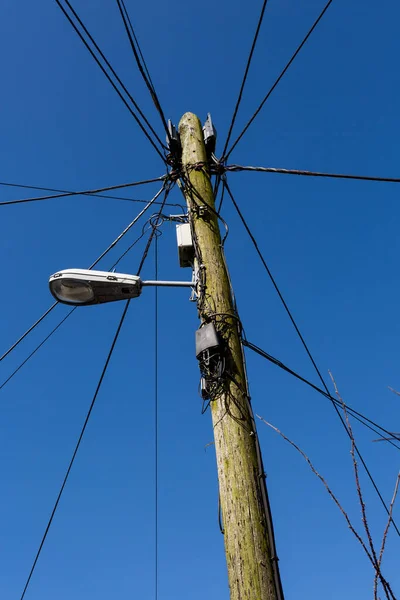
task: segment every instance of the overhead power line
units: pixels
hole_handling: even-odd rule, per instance
[[[58,301],[56,301],[48,308],[38,320],[34,322],[32,326],[0,357],[0,362],[4,360],[27,336],[30,333],[49,315],[58,304]]]
[[[144,228],[142,232],[119,257],[114,263],[109,270],[109,271],[113,271],[120,262],[136,245],[144,236],[145,235],[148,228]]]
[[[55,333],[76,309],[77,307],[75,306],[68,312],[66,316],[62,318],[54,328],[44,338],[34,349],[14,370],[3,382],[0,386],[0,390],[4,388],[9,382],[20,370]],[[145,235],[146,231],[145,229],[124,252],[120,256],[114,264],[110,267],[109,271],[112,271],[119,263]],[[54,307],[59,303],[57,302],[52,306]]]
[[[124,0],[116,0],[125,28],[134,56],[137,65],[141,75],[150,93],[152,99],[157,111],[159,114],[165,130],[169,139],[170,139],[170,135],[167,123],[154,86],[151,79],[141,51],[140,50],[137,39]]]
[[[45,530],[24,587],[20,600],[23,600],[29,585],[36,566],[49,531],[58,507],[72,468],[91,415],[110,361],[118,338],[130,304],[130,300],[128,300],[125,306],[110,348],[93,397],[82,428],[77,442],[62,483]]]
[[[165,181],[162,187],[157,193],[147,204],[142,210],[117,237],[108,247],[91,265],[88,269],[93,269],[108,252],[120,241],[135,224],[145,213],[161,194],[165,188]],[[58,302],[57,301],[51,305],[44,313],[4,354],[0,358],[0,362],[7,356],[26,338],[28,334],[32,332],[48,315],[57,306]],[[160,210],[165,206],[162,202]]]
[[[260,250],[256,240],[249,227],[231,191],[225,177],[223,183],[242,222],[265,269],[284,307],[307,354],[327,394],[330,396],[328,387],[307,345],[281,292]],[[386,512],[390,517],[390,511],[363,457],[356,444],[354,442],[354,448]],[[336,404],[332,401],[332,405],[339,419],[347,434],[351,440],[351,435],[347,426]],[[391,519],[396,532],[400,537],[400,531],[392,519]]]
[[[141,271],[145,261],[147,258],[151,245],[158,233],[157,227],[162,223],[162,219],[161,219],[163,207],[163,203],[160,208],[158,212],[154,217],[152,225],[152,230],[148,239],[141,261],[138,268],[137,273],[139,275]],[[167,198],[171,188],[166,186],[164,195],[164,203]]]
[[[159,482],[158,477],[158,402],[159,380],[158,366],[159,356],[159,350],[158,307],[158,288],[156,285],[154,289],[155,294],[154,315],[154,341],[155,345],[154,352],[154,430],[155,434],[154,439],[154,470],[155,488],[154,492],[155,512],[155,594],[155,600],[158,600],[158,526],[159,515],[158,504],[159,497],[158,492],[158,486]],[[158,240],[156,234],[155,238],[154,251],[155,275],[155,280],[158,281]]]
[[[7,182],[0,182],[0,186],[11,187],[15,188],[28,189],[32,189],[45,191],[58,192],[65,194],[76,194],[70,190],[53,188],[38,186],[19,184]],[[130,202],[138,203],[147,204],[148,201],[143,199],[129,198],[112,195],[108,195],[96,193],[96,197],[103,198],[112,199]],[[181,207],[181,205],[179,204],[166,203],[165,206]],[[93,196],[93,194],[89,193],[82,193],[81,195]]]
[[[293,376],[313,389],[329,400],[334,402],[339,408],[343,408],[341,403],[336,398],[297,373],[288,367],[286,365],[246,339],[242,340],[243,345]],[[391,432],[386,429],[356,410],[346,403],[345,406],[346,411],[355,419],[375,433],[381,436],[383,433],[392,436],[394,432]],[[400,451],[400,446],[385,438],[381,438],[382,440],[389,441],[396,448]]]
[[[155,543],[155,598],[158,599],[158,289],[156,285],[155,290],[155,329],[154,333],[155,347],[155,359],[154,366],[155,386],[154,390],[155,392],[154,399],[155,403],[154,407],[155,415],[154,421],[155,435],[155,445],[154,449],[155,455]],[[147,243],[140,263],[138,269],[139,275],[147,257],[152,243],[154,240],[155,252],[155,280],[158,280],[158,242],[157,238],[159,234],[158,227],[163,223],[162,214],[163,206],[161,206],[157,214],[151,220],[150,224],[152,230]],[[171,188],[166,186],[163,203],[165,203]]]
[[[224,148],[222,154],[224,156],[228,146],[236,119],[239,108],[241,102],[244,89],[247,79],[248,74],[252,60],[258,37],[263,20],[266,7],[268,0],[263,0],[261,11],[258,21],[256,30],[248,58],[244,74],[239,93],[233,114]]]
[[[0,390],[2,390],[9,382],[20,370],[36,353],[52,336],[71,315],[75,311],[77,307],[75,306],[68,312],[50,332],[18,366],[14,370],[0,385]],[[53,305],[54,307],[58,302]]]
[[[19,600],[23,600],[36,566],[55,515],[71,471],[74,462],[86,429],[99,392],[118,338],[130,304],[130,299],[126,303],[103,369],[87,414],[79,437],[60,489],[55,503],[37,552],[34,560],[22,594]],[[157,234],[157,223],[153,228],[136,273],[140,275],[146,259],[148,255],[149,249],[153,240]],[[171,189],[170,185],[165,188],[164,201],[165,202]],[[161,217],[163,205],[156,216]]]
[[[165,180],[165,176],[155,178],[141,181],[118,185],[105,187],[93,190],[88,190],[72,192],[66,192],[43,196],[30,198],[7,201],[0,202],[0,206],[3,205],[9,205],[32,202],[58,198],[62,198],[67,197],[81,195],[95,195],[100,192],[126,188],[157,182]]]
[[[131,114],[164,163],[167,163],[165,158],[153,139],[118,87],[87,41],[74,20],[62,4],[60,0],[55,0],[57,4],[60,8],[76,32],[83,43],[115,90]],[[157,134],[126,87],[121,80],[113,68],[76,12],[68,0],[64,0],[67,5],[84,32],[120,86],[130,101],[136,109],[162,148],[165,147]]]
[[[278,77],[275,82],[266,95],[255,112],[233,144],[224,158],[227,159],[239,142],[261,110],[291,65],[323,17],[331,4],[332,4],[333,0],[329,0],[301,43],[296,50],[287,64]]]
[[[165,188],[170,184],[164,182],[163,186],[140,212],[117,237],[108,247],[96,260],[89,268],[90,269],[94,268],[107,253],[115,246],[148,210],[162,193],[165,190],[169,190],[169,187]],[[164,201],[161,205],[160,210],[161,212],[164,206],[166,198],[168,194],[164,195]]]
[[[328,178],[367,181],[394,183],[400,183],[400,178],[363,175],[345,174],[300,170],[267,167],[251,166],[228,165],[223,169],[229,172],[240,172],[245,171],[256,172],[275,173],[302,176]]]
[[[138,40],[133,27],[130,17],[125,5],[125,2],[122,0],[122,4],[129,24],[130,30],[136,44],[137,49],[139,54],[141,58],[142,64],[147,76],[148,79],[154,91],[156,89],[155,88],[145,60]]]

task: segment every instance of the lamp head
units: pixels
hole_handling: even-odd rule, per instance
[[[56,300],[62,303],[78,306],[89,305],[133,298],[137,297],[141,294],[142,282],[140,277],[133,275],[81,269],[66,269],[58,272],[51,276],[49,280],[50,291]]]

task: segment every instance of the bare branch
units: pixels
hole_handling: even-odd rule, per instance
[[[394,393],[395,394],[399,396],[400,396],[400,392],[389,386],[388,385],[388,389]]]
[[[361,537],[352,524],[348,515],[322,475],[318,472],[309,458],[295,443],[286,436],[276,427],[257,414],[255,415],[265,424],[275,431],[286,441],[296,449],[301,454],[308,464],[314,474],[318,477],[341,512],[345,519],[349,528],[359,542],[372,565],[377,576],[381,583],[387,599],[390,600],[396,600],[389,584],[384,578],[381,573],[378,559],[374,558]],[[390,523],[392,520],[390,517]]]
[[[336,382],[331,372],[328,371],[331,379],[334,386],[335,392],[342,406],[344,412],[346,423],[350,437],[351,443],[351,451],[350,449],[354,470],[356,487],[362,514],[362,520],[372,555],[375,572],[375,578],[380,580],[386,596],[388,600],[393,599],[394,596],[388,583],[383,576],[380,569],[380,563],[377,557],[375,549],[367,519],[365,504],[360,483],[358,465],[355,455],[355,441],[353,432],[346,408],[346,406],[338,390]],[[378,600],[377,595],[377,587],[374,579],[374,600]],[[389,516],[389,524],[391,521],[391,513]]]
[[[380,570],[383,557],[385,547],[389,529],[392,521],[392,515],[393,509],[397,494],[400,480],[400,471],[397,476],[393,496],[390,504],[389,511],[389,515],[385,530],[383,536],[378,561],[378,566]],[[374,598],[378,598],[377,597],[378,571],[376,571],[374,581]]]
[[[360,483],[359,477],[358,464],[355,455],[355,443],[353,431],[351,425],[346,408],[346,406],[338,390],[336,382],[331,372],[329,370],[328,372],[331,379],[337,396],[342,406],[344,412],[346,423],[350,437],[351,443],[351,451],[350,449],[354,471],[357,492],[361,509],[362,516],[362,520],[370,548],[375,563],[377,566],[378,561],[368,523],[366,514],[366,510]]]
[[[353,526],[346,512],[324,478],[316,469],[306,454],[292,441],[284,435],[281,431],[258,414],[255,415],[268,426],[278,433],[282,438],[290,444],[301,454],[308,464],[314,474],[318,477],[325,487],[327,491],[343,515],[349,528],[358,540],[373,566],[375,570],[374,560],[361,537]]]

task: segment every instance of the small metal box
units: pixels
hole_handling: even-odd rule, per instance
[[[177,241],[179,258],[179,262],[181,267],[189,267],[193,265],[195,256],[193,242],[191,232],[190,223],[185,223],[176,225]]]
[[[196,332],[196,357],[198,360],[204,351],[219,347],[220,345],[218,337],[214,324],[210,322],[206,324],[199,328]]]
[[[177,132],[176,128],[172,123],[170,119],[168,121],[168,133],[166,137],[166,141],[170,151],[174,155],[179,154],[181,150],[181,146],[179,133]]]
[[[203,127],[203,132],[204,140],[207,152],[208,156],[215,151],[216,145],[217,133],[212,121],[211,115],[212,114],[208,113],[206,122]]]

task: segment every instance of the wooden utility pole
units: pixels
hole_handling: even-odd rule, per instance
[[[275,551],[272,524],[261,457],[254,419],[248,394],[243,352],[240,337],[240,326],[233,302],[229,277],[221,244],[221,240],[202,129],[199,119],[193,113],[186,113],[180,121],[179,130],[182,149],[182,168],[184,188],[194,240],[199,277],[198,294],[198,310],[202,323],[213,323],[223,342],[225,366],[221,386],[210,403],[214,432],[226,556],[231,600],[283,600]]]

